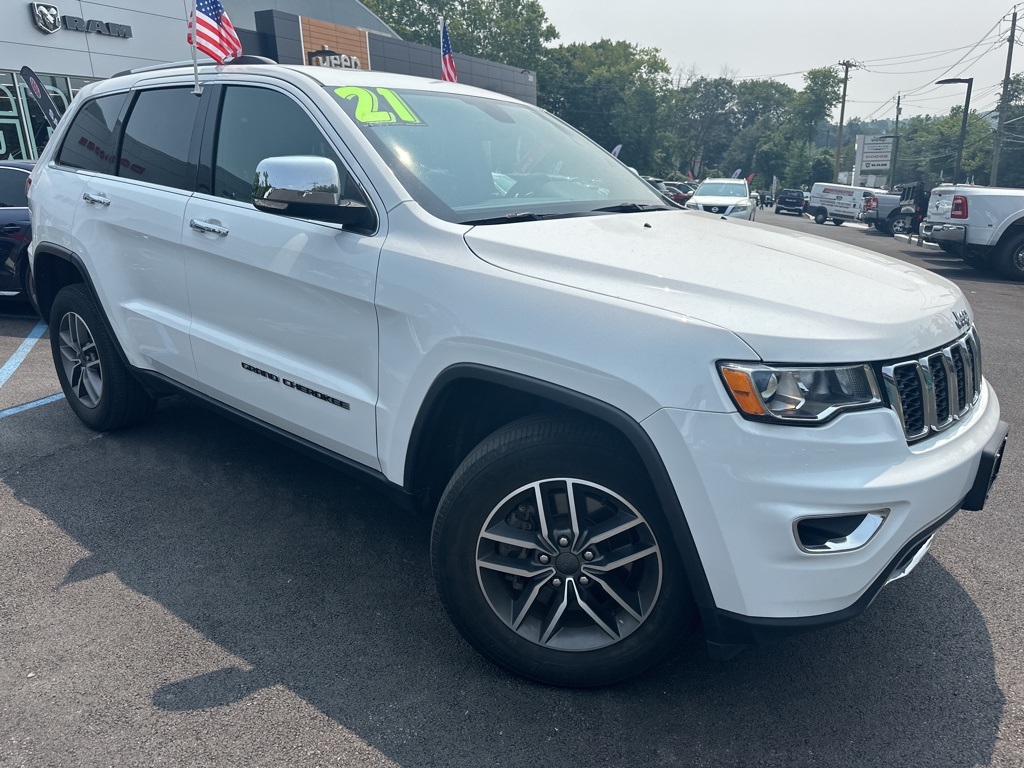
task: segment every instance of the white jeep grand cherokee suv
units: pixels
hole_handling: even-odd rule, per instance
[[[109,431],[147,418],[161,394],[185,391],[376,480],[406,504],[433,512],[432,563],[442,602],[464,637],[495,662],[530,678],[563,685],[600,685],[634,675],[674,650],[699,617],[711,654],[723,658],[761,640],[846,619],[863,611],[883,586],[914,568],[940,526],[959,509],[981,509],[1007,435],[995,394],[982,376],[979,340],[966,299],[954,284],[912,266],[836,243],[674,208],[610,154],[546,112],[494,93],[454,84],[381,73],[242,62],[201,68],[202,94],[195,96],[189,68],[136,71],[85,87],[64,117],[31,176],[32,268],[39,305],[50,323],[53,358],[69,405],[89,428]]]

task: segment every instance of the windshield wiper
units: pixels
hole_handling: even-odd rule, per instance
[[[593,212],[628,213],[673,210],[669,206],[652,204],[645,204],[630,202],[632,203],[622,203],[615,205],[593,209]]]
[[[532,212],[524,211],[506,214],[499,216],[472,220],[459,222],[460,224],[469,225],[479,225],[502,224],[513,223],[521,221],[536,221],[546,217]]]

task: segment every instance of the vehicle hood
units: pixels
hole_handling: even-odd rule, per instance
[[[767,225],[710,217],[685,210],[569,218],[475,227],[465,234],[467,244],[481,260],[518,274],[655,307],[726,329],[738,336],[766,361],[819,363],[893,360],[919,354],[944,344],[962,334],[952,313],[970,309],[956,285],[927,271],[867,250]]]

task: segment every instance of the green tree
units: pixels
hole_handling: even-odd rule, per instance
[[[545,44],[557,40],[558,32],[548,20],[539,0],[366,0],[366,6],[389,25],[406,41],[439,47],[439,20],[443,16],[447,21],[454,52],[536,70],[545,54]]]
[[[658,129],[668,83],[669,66],[656,50],[639,48],[629,42],[605,40],[590,44],[574,44],[550,49],[538,68],[538,104],[572,125],[609,150],[619,144],[623,146],[620,159],[643,172],[653,172],[662,161],[658,156],[660,137]]]

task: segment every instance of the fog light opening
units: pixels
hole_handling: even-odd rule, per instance
[[[866,545],[882,526],[890,510],[882,509],[868,512],[843,515],[815,516],[799,519],[794,524],[794,534],[798,545],[801,550],[810,554],[845,552],[856,550]]]

